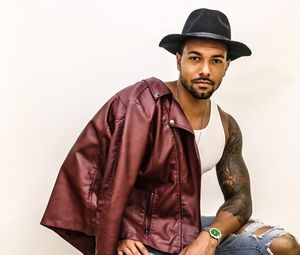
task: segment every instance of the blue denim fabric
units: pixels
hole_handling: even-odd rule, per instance
[[[260,236],[253,235],[254,231],[266,225],[260,222],[256,221],[246,227],[245,231],[238,235],[233,234],[229,236],[220,243],[216,250],[215,255],[269,255],[273,254],[269,251],[270,242],[275,238],[281,235],[286,233],[282,227],[276,227],[272,228]],[[214,219],[214,217],[202,217],[202,227],[204,228],[210,226]],[[147,247],[149,251],[150,255],[169,255],[168,253],[162,252],[154,249],[150,247]]]

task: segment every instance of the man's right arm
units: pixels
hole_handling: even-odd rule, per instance
[[[217,212],[216,219],[212,225],[221,229],[223,236],[223,238],[239,229],[250,218],[252,211],[252,204],[250,186],[250,180],[248,171],[242,156],[242,135],[239,126],[232,116],[225,113],[227,124],[226,134],[227,133],[226,145],[221,159],[216,167],[217,175],[220,187],[224,196],[225,201],[221,206]]]

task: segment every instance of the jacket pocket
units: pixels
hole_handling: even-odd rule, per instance
[[[145,235],[149,235],[149,230],[150,230],[152,214],[153,206],[153,202],[155,194],[154,190],[153,192],[152,190],[148,197],[146,206],[145,210],[144,221],[144,233]]]

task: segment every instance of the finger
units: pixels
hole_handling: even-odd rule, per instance
[[[180,255],[185,255],[186,248],[182,250],[179,254]]]
[[[146,247],[140,242],[137,242],[135,243],[139,251],[140,251],[142,255],[149,255],[149,253]]]
[[[127,253],[129,249],[129,251],[130,251],[129,247],[131,243],[135,242],[132,240],[125,239],[127,240],[123,240],[119,241],[117,249],[118,252],[125,252],[126,247],[127,249]],[[121,255],[124,253],[120,254]]]
[[[124,247],[122,250],[123,254],[130,255],[134,255],[128,247]]]
[[[127,247],[129,248],[133,255],[142,255],[139,251],[137,247],[135,242],[131,242]]]
[[[118,251],[117,255],[118,254],[119,255],[123,255],[123,252],[122,251]]]

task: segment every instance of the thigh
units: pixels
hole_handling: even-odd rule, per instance
[[[256,249],[256,245],[247,242],[247,233],[243,234],[238,235],[234,234],[231,235],[221,242],[216,251],[216,255],[261,255],[260,251]],[[216,216],[202,216],[201,218],[202,228],[205,228],[210,226],[214,220]]]
[[[272,254],[269,247],[273,239],[279,236],[283,235],[288,233],[283,228],[279,227],[273,227],[267,226],[263,223],[258,221],[251,221],[246,224],[247,226],[241,231],[236,234],[230,234],[227,238],[223,240],[217,248],[215,255],[268,255]],[[213,216],[201,216],[202,228],[209,227],[216,217]],[[147,247],[150,255],[170,255],[170,254],[160,251],[154,249],[150,247]]]
[[[263,223],[256,221],[252,221],[243,231],[238,234],[232,234],[222,241],[218,247],[217,246],[216,255],[268,255],[272,254],[269,247],[273,239],[279,236],[287,233],[283,228],[279,227],[273,227],[267,226]]]

